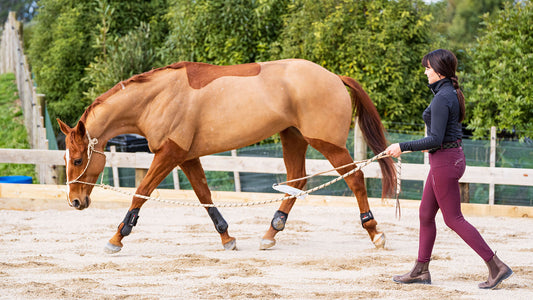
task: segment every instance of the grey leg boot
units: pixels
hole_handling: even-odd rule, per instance
[[[489,275],[487,281],[479,284],[478,287],[482,289],[493,289],[497,287],[502,281],[510,277],[514,272],[504,263],[498,258],[495,254],[491,260],[486,263],[489,270]]]
[[[405,274],[393,276],[393,281],[400,283],[408,284],[412,283],[431,284],[431,277],[428,268],[430,262],[419,262],[417,261],[415,265],[411,271]]]

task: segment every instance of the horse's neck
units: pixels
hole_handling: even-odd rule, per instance
[[[138,116],[141,112],[135,109],[142,106],[132,102],[140,100],[133,97],[127,97],[124,95],[117,95],[116,97],[110,98],[103,103],[94,108],[94,110],[87,115],[86,124],[87,130],[92,138],[97,138],[99,142],[98,146],[102,148],[104,147],[108,140],[118,135],[130,133],[138,134],[142,134],[139,130],[137,124],[139,118]]]

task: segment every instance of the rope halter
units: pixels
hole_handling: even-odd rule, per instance
[[[91,161],[92,156],[93,152],[98,153],[99,153],[105,156],[105,153],[102,151],[96,150],[94,146],[98,144],[98,139],[96,138],[91,138],[89,133],[86,129],[86,134],[89,142],[87,148],[87,156],[88,158],[87,163],[84,169],[76,179],[69,181],[66,182],[67,186],[73,183],[86,183],[78,180],[85,174]],[[67,177],[68,180],[68,171],[66,175]]]

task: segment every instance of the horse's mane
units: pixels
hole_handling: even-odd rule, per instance
[[[140,83],[149,81],[153,76],[154,73],[162,70],[171,69],[180,69],[185,67],[189,62],[182,61],[164,67],[153,69],[149,71],[133,76],[126,80],[121,81],[113,87],[95,99],[91,105],[87,108],[79,120],[85,122],[89,113],[97,106],[104,102],[107,99],[133,82],[138,82]]]

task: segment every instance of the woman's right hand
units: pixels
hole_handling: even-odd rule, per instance
[[[385,151],[386,154],[391,156],[397,158],[401,155],[402,152],[398,142],[394,144],[391,144]]]

